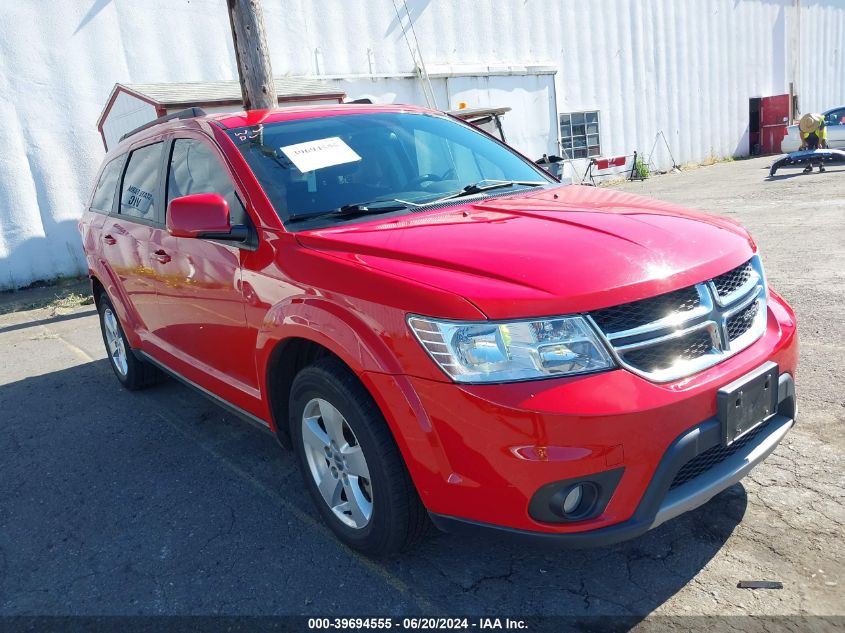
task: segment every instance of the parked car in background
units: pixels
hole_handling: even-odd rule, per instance
[[[160,120],[130,135],[107,154],[80,228],[108,357],[117,378],[128,390],[151,386],[166,371],[277,437],[295,451],[305,485],[326,522],[342,541],[369,554],[394,553],[418,539],[430,519],[443,530],[488,529],[533,541],[590,547],[632,538],[705,502],[743,477],[775,448],[795,422],[796,320],[788,304],[768,286],[757,244],[738,223],[622,192],[559,184],[531,161],[472,126],[441,113],[409,106],[337,105]]]
[[[845,105],[822,113],[824,114],[827,130],[827,140],[829,148],[834,149],[845,149]],[[800,132],[796,123],[787,127],[786,135],[782,141],[781,148],[784,153],[791,153],[799,150],[801,143]]]

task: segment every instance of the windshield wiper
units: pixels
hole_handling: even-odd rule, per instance
[[[464,187],[459,191],[455,193],[439,199],[438,202],[480,193],[497,189],[515,186],[528,186],[532,187],[545,185],[550,183],[538,181],[502,181],[485,179],[468,185]],[[482,184],[484,183],[492,183],[490,184]]]
[[[297,222],[311,220],[319,218],[345,218],[386,213],[416,207],[422,207],[444,201],[497,189],[515,186],[537,187],[545,185],[550,183],[539,181],[502,181],[485,179],[465,186],[459,191],[444,197],[418,204],[397,199],[389,200],[376,200],[364,203],[347,204],[335,209],[320,212],[304,214],[294,214],[288,217],[286,222]],[[380,204],[388,201],[392,204]]]
[[[335,209],[320,212],[304,214],[294,214],[288,217],[287,222],[296,222],[320,218],[329,217],[344,218],[386,213],[406,209],[411,205],[396,201],[387,205],[382,205],[378,203],[386,201],[377,200],[372,202],[366,203],[347,204]],[[371,206],[371,205],[379,204],[379,206]]]

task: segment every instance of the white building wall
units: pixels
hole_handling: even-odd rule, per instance
[[[437,108],[443,110],[456,110],[463,102],[470,107],[492,105],[512,108],[512,112],[504,115],[503,124],[507,142],[531,159],[539,159],[544,154],[557,154],[557,115],[555,95],[555,73],[542,66],[538,68],[511,68],[506,71],[501,68],[428,65],[432,91],[436,99]],[[335,79],[331,80],[351,98],[369,98],[378,103],[427,103],[417,77],[377,77],[375,78]]]
[[[557,67],[556,90],[558,111],[601,110],[603,153],[649,152],[659,131],[665,132],[678,163],[748,153],[748,98],[786,93],[793,80],[804,112],[845,104],[845,0],[595,0],[585,3],[557,0],[406,0],[279,0],[263,0],[275,74],[355,76],[354,86],[369,74],[403,74],[414,69],[402,29],[413,25],[427,65],[551,63]],[[95,122],[114,83],[236,79],[225,0],[31,0],[0,4],[0,287],[14,287],[58,275],[85,272],[75,226],[103,153]],[[528,115],[515,109],[504,120],[517,143],[531,143],[515,120]],[[657,167],[667,167],[668,156],[659,148],[652,160]],[[511,98],[506,91],[491,89],[490,98]],[[385,96],[391,87],[365,80]],[[439,88],[443,108],[456,104]],[[516,96],[519,109],[534,105]]]
[[[85,274],[86,270],[76,223],[91,190],[104,150],[95,124],[114,83],[224,79],[236,78],[230,28],[223,0],[51,0],[8,0],[0,2],[0,241],[0,288],[16,287],[61,275]]]
[[[840,105],[845,105],[845,20],[842,15],[845,10],[845,0],[802,0],[800,20],[800,48],[802,53],[799,60],[800,88],[800,107],[805,112],[819,112]]]

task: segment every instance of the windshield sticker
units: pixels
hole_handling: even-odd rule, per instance
[[[339,137],[330,137],[328,138],[291,145],[279,148],[287,158],[291,160],[300,172],[304,173],[327,167],[353,162],[361,160],[360,156]]]

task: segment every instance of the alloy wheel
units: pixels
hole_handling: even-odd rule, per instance
[[[319,398],[314,398],[305,405],[302,418],[302,438],[309,470],[323,499],[338,519],[350,528],[361,529],[368,525],[372,516],[373,500],[369,469],[361,447],[353,431],[340,411],[327,401]]]
[[[109,356],[115,368],[121,376],[126,376],[128,372],[128,362],[126,348],[119,327],[116,317],[110,308],[106,307],[103,313],[103,323],[105,335]]]

